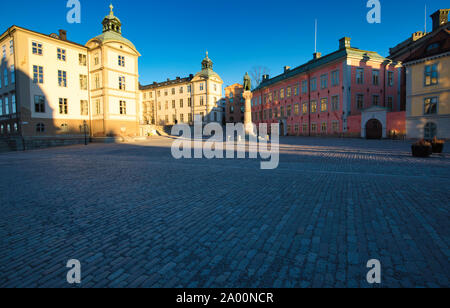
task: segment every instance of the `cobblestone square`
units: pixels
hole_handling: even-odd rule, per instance
[[[366,281],[368,259],[379,259],[382,267],[382,287],[449,287],[450,271],[449,259],[450,159],[449,152],[426,159],[412,158],[410,152],[410,142],[349,139],[281,138],[279,167],[274,170],[260,170],[260,161],[245,159],[238,160],[172,159],[170,148],[173,138],[159,137],[133,144],[95,144],[13,153],[0,154],[0,287],[72,287],[66,282],[67,260],[78,259],[81,263],[82,287],[374,287]]]

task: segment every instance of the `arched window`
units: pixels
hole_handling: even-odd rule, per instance
[[[39,133],[43,133],[45,130],[45,125],[42,123],[37,123],[36,126],[36,132]]]
[[[437,127],[435,123],[429,122],[425,124],[424,131],[424,138],[428,140],[430,140],[437,136]]]

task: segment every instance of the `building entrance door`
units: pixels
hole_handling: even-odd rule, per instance
[[[381,122],[375,119],[371,119],[373,120],[369,120],[366,125],[366,138],[369,139],[381,139],[383,135],[382,130],[383,129],[382,126]]]

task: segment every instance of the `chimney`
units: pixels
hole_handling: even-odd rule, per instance
[[[346,48],[350,48],[351,46],[351,38],[347,37],[345,37],[339,40],[339,49],[341,50]]]
[[[67,39],[67,31],[65,30],[60,29],[59,32],[59,39],[62,40],[66,41]]]
[[[321,58],[321,53],[319,52],[317,52],[313,54],[313,59],[316,60],[320,58]]]
[[[437,11],[431,15],[433,26],[433,31],[437,30],[440,27],[448,23],[448,17],[450,10],[450,9],[442,9]]]
[[[190,79],[193,79],[194,77],[193,73],[192,75],[191,73],[189,76]]]
[[[269,79],[269,75],[268,74],[264,74],[262,77],[262,82],[264,82],[268,80]]]
[[[286,73],[291,70],[289,69],[292,67],[288,66],[284,66],[284,73]]]

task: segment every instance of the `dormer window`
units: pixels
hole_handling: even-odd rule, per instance
[[[433,50],[439,48],[440,44],[438,43],[432,43],[434,44],[430,44],[427,48],[427,50],[428,52]]]

